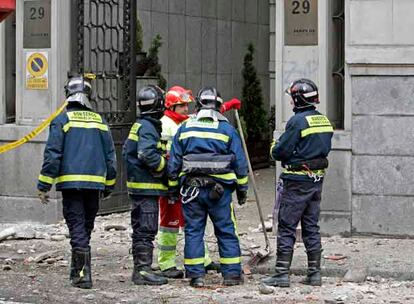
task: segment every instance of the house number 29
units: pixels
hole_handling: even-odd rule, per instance
[[[310,1],[308,0],[298,1],[300,0],[296,0],[292,2],[292,14],[308,14],[310,11]]]

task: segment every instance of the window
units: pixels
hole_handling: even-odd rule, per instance
[[[16,119],[16,54],[16,29],[15,12],[5,20],[5,38],[6,42],[5,49],[6,62],[5,71],[6,105],[6,123],[14,123]]]
[[[344,77],[345,53],[345,25],[344,4],[344,0],[339,0],[335,1],[329,1],[330,7],[330,12],[332,17],[330,32],[329,50],[330,57],[330,64],[331,76],[328,82],[328,95],[327,114],[335,129],[344,129],[344,86],[345,82]]]

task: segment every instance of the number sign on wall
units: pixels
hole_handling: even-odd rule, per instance
[[[37,0],[33,1],[24,1],[24,35],[23,48],[51,48],[51,39],[50,35],[51,29],[51,0]]]
[[[285,45],[318,45],[318,0],[285,0],[285,10],[284,14],[285,22]]]

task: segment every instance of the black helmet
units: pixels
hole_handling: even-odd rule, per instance
[[[140,89],[137,95],[137,105],[140,111],[140,115],[153,115],[158,114],[158,115],[163,113],[165,109],[164,102],[164,92],[157,86],[153,85],[149,85]]]
[[[294,81],[285,92],[290,96],[291,96],[293,101],[296,108],[303,108],[319,104],[319,98],[318,89],[315,83],[308,79],[303,79],[305,78]]]
[[[89,101],[91,97],[92,93],[92,86],[90,80],[83,77],[84,76],[77,75],[75,76],[71,76],[68,81],[64,88],[65,90],[65,94],[67,102],[72,103],[78,103],[90,109],[92,108]]]
[[[200,109],[210,109],[219,110],[221,106],[223,103],[223,98],[222,100],[221,95],[216,89],[216,88],[208,86],[201,89],[198,93],[196,99],[197,107]]]

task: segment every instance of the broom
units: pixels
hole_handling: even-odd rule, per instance
[[[251,165],[249,156],[247,148],[239,115],[237,109],[235,109],[235,115],[237,123],[238,128],[240,133],[241,140],[243,147],[247,160],[250,180],[253,187],[254,192],[259,215],[265,240],[266,246],[264,249],[259,249],[252,257],[248,262],[248,265],[252,267],[258,265],[259,262],[268,257],[271,252],[269,239],[266,230],[262,211],[259,197],[254,175]]]

